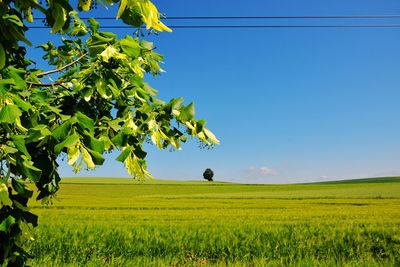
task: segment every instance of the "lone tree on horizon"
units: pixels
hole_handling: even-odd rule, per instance
[[[208,180],[209,181],[213,181],[213,177],[214,175],[213,171],[209,168],[208,168],[204,171],[203,175],[204,179]]]

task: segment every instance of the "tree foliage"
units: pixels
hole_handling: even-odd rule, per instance
[[[144,81],[145,74],[159,75],[163,71],[160,65],[164,57],[156,52],[153,44],[134,36],[117,37],[114,33],[100,31],[99,23],[91,18],[87,23],[79,18],[80,12],[88,11],[95,2],[90,0],[78,0],[78,6],[71,6],[76,1],[60,0],[0,0],[0,139],[0,244],[0,264],[7,266],[24,265],[29,256],[22,248],[22,244],[31,238],[28,229],[37,226],[37,217],[27,209],[28,200],[33,196],[33,190],[26,185],[27,180],[37,187],[37,199],[46,201],[58,191],[60,179],[57,158],[65,157],[76,173],[83,168],[92,169],[104,162],[103,154],[116,150],[121,151],[117,159],[125,165],[129,174],[138,179],[145,179],[152,176],[146,169],[146,153],[142,145],[148,141],[161,149],[170,148],[177,149],[190,137],[195,137],[207,145],[217,144],[218,140],[205,126],[205,120],[195,120],[194,103],[185,105],[182,98],[174,98],[167,103],[157,98],[157,91]],[[160,21],[157,8],[148,0],[97,0],[106,7],[115,4],[119,5],[117,16],[125,23],[140,28],[144,23],[147,29],[158,32],[171,30]],[[43,59],[48,62],[49,70],[38,69],[26,55],[26,49],[33,49],[25,34],[34,17],[44,14],[46,23],[55,37],[60,39],[61,45],[57,46],[50,41],[37,47],[43,52]]]
[[[204,171],[203,176],[203,178],[208,181],[213,181],[214,172],[209,168],[208,168]]]

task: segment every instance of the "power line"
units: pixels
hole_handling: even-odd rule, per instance
[[[261,28],[396,28],[400,27],[400,24],[354,24],[350,25],[171,25],[167,27],[174,29],[225,29],[256,28],[260,29]],[[107,29],[132,29],[136,27],[125,25],[106,25],[104,26],[100,26],[100,28]],[[34,29],[38,29],[51,28],[47,26],[31,26],[29,28]]]
[[[399,19],[400,15],[393,14],[391,15],[345,15],[323,16],[174,16],[162,18],[160,19],[171,20],[237,20],[255,20],[292,19],[333,19],[337,20],[346,19],[346,20],[353,19]],[[297,25],[293,24],[281,25],[270,25],[266,24],[264,25],[257,23],[259,24],[241,25],[194,25],[170,25],[169,27],[173,29],[225,29],[256,28],[260,29],[265,28],[395,28],[400,27],[400,24],[387,24],[383,23],[373,24],[346,24],[342,25],[338,24],[330,25]],[[99,27],[106,29],[125,29],[134,28],[133,26],[125,25],[107,25]],[[93,17],[98,20],[116,20],[116,17]],[[36,29],[49,28],[45,26],[31,26],[30,28]],[[90,17],[83,17],[80,19],[88,20]]]
[[[396,18],[400,18],[400,15],[354,15],[352,16],[174,16],[162,18],[160,19],[171,19],[175,20],[182,19],[186,20],[205,19],[383,19]]]
[[[218,20],[245,19],[243,20],[252,19],[393,19],[400,18],[400,15],[347,15],[349,16],[343,15],[335,15],[333,16],[171,16],[161,17],[161,19],[166,20]],[[94,19],[99,20],[115,20],[115,17],[93,17]],[[80,18],[86,20],[91,17],[82,17]],[[41,20],[46,18],[37,18]]]

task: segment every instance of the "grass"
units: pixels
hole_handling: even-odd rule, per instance
[[[40,215],[40,225],[36,231],[36,241],[27,244],[31,253],[38,256],[29,263],[33,266],[323,266],[400,266],[400,183],[396,182],[280,185],[249,185],[226,183],[159,181],[140,183],[127,179],[72,179],[64,179],[57,199],[51,206],[43,206],[35,202],[31,203],[34,212]]]
[[[377,177],[375,178],[371,178],[351,179],[343,180],[329,181],[321,182],[319,183],[332,184],[345,184],[364,183],[393,183],[400,182],[400,177]]]

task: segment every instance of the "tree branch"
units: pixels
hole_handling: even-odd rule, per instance
[[[37,74],[37,77],[41,77],[54,73],[59,72],[75,64],[89,53],[87,52],[85,53],[78,58],[72,62],[60,68]]]
[[[69,90],[70,89],[65,86],[65,84],[64,86],[62,82],[46,83],[41,83],[31,82],[27,81],[26,83],[31,86],[42,87],[49,87],[60,86],[64,88],[65,89]]]

